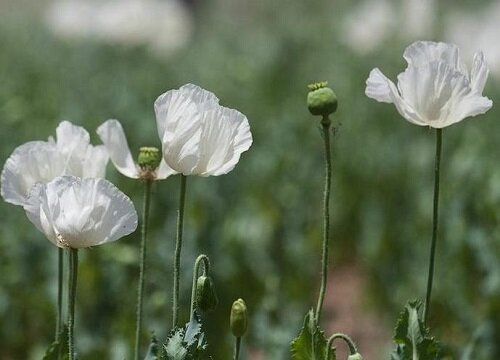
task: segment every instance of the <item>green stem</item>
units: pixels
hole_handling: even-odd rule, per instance
[[[146,260],[146,248],[147,230],[150,204],[152,181],[151,179],[145,179],[144,183],[143,208],[141,230],[140,264],[139,278],[136,313],[136,322],[135,343],[134,356],[135,360],[139,359],[142,318],[143,299],[145,278]]]
[[[354,342],[348,335],[341,333],[336,333],[331,336],[328,340],[327,345],[327,354],[326,359],[329,360],[331,356],[332,347],[333,343],[336,339],[342,339],[348,345],[350,353],[350,355],[354,355],[358,352],[357,348]]]
[[[197,282],[199,270],[199,268],[202,262],[203,262],[204,267],[204,271],[203,269],[205,275],[209,273],[210,269],[210,263],[209,259],[207,255],[202,254],[197,257],[197,258],[195,262],[193,270],[192,287],[191,300],[190,315],[190,319],[192,319],[196,306],[196,296]]]
[[[235,340],[235,341],[234,360],[238,360],[239,358],[240,349],[241,345],[241,337],[236,337]]]
[[[434,198],[433,203],[433,219],[432,238],[430,252],[428,276],[426,296],[424,311],[424,324],[427,324],[430,307],[431,295],[433,280],[435,257],[435,253],[438,230],[438,218],[439,196],[440,170],[440,166],[442,142],[442,129],[436,129],[436,143],[435,166]]]
[[[69,269],[70,267],[68,294],[68,340],[69,356],[69,360],[74,360],[74,321],[75,303],[77,282],[78,270],[78,249],[71,248],[70,251]]]
[[[179,298],[179,287],[180,269],[181,251],[182,245],[183,225],[184,211],[186,188],[186,183],[187,177],[181,173],[180,184],[180,191],[179,204],[177,224],[177,229],[175,249],[174,268],[174,276],[173,299],[173,305],[172,312],[173,310],[172,327],[175,328],[178,324],[178,316],[179,306],[178,302]]]
[[[325,296],[328,272],[328,256],[329,228],[329,205],[331,184],[332,172],[332,165],[330,145],[330,121],[328,118],[324,118],[322,122],[323,133],[325,154],[325,181],[323,205],[324,209],[323,239],[322,246],[322,268],[321,285],[316,311],[316,321],[319,322]]]
[[[63,284],[64,252],[64,248],[58,248],[58,282],[57,305],[56,329],[56,340],[60,340],[60,335],[62,328],[62,310],[63,288]]]

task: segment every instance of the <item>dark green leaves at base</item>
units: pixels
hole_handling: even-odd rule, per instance
[[[66,360],[69,358],[68,337],[68,329],[65,325],[58,338],[58,339],[53,342],[47,350],[42,360]]]
[[[423,306],[421,301],[416,300],[409,302],[399,316],[395,331],[394,340],[398,346],[391,356],[391,360],[435,360],[442,359],[439,342],[433,337],[429,336],[429,329],[424,326],[422,315],[422,308]]]
[[[305,317],[303,326],[298,337],[292,341],[291,346],[292,360],[335,360],[335,349],[332,350],[328,359],[327,358],[327,341],[323,333],[316,323],[314,311],[311,309]]]
[[[207,349],[208,347],[199,317],[195,312],[192,319],[183,327],[172,330],[164,345],[159,344],[154,336],[145,360],[211,360]]]

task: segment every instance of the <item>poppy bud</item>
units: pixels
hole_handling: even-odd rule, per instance
[[[320,82],[308,86],[309,92],[307,98],[307,105],[310,112],[314,115],[320,115],[326,117],[336,111],[338,104],[336,95],[331,88],[327,87],[328,82]]]
[[[140,166],[141,170],[149,172],[154,171],[158,166],[160,162],[160,154],[158,149],[154,147],[141,147],[139,151],[138,160],[138,165]]]
[[[214,284],[210,276],[201,276],[197,278],[196,297],[196,306],[204,312],[208,312],[212,311],[216,308],[218,303],[218,299],[215,290]]]
[[[363,358],[360,353],[356,353],[348,356],[348,360],[363,360]]]
[[[235,337],[242,337],[246,333],[247,327],[247,308],[244,300],[241,298],[233,302],[231,310],[230,319],[230,327],[232,332]]]

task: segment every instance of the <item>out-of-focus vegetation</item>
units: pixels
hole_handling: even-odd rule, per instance
[[[356,1],[232,1],[226,0],[198,1],[192,7],[195,29],[190,43],[166,59],[149,52],[145,46],[107,45],[97,41],[59,40],[46,28],[40,15],[49,4],[1,0],[0,5],[0,160],[4,161],[18,144],[50,136],[63,118],[88,128],[97,144],[96,127],[109,117],[121,120],[133,149],[158,143],[152,102],[163,92],[191,81],[217,94],[222,104],[239,110],[249,117],[255,142],[231,174],[210,178],[189,178],[181,282],[182,316],[188,320],[191,267],[198,252],[210,255],[220,302],[218,310],[206,318],[208,337],[216,360],[230,358],[232,342],[228,325],[231,302],[240,296],[246,300],[250,315],[250,330],[243,349],[261,349],[266,359],[288,359],[288,342],[296,335],[308,307],[314,303],[317,290],[321,233],[322,145],[317,125],[304,106],[308,82],[327,79],[339,98],[334,153],[332,256],[335,266],[348,263],[362,269],[369,279],[363,304],[381,316],[380,328],[390,329],[406,300],[424,296],[430,235],[434,144],[433,132],[402,120],[393,106],[377,103],[364,96],[364,83],[371,68],[380,67],[393,79],[405,66],[401,53],[413,39],[403,37],[396,26],[377,47],[362,55],[354,52],[345,40],[344,18],[360,3]],[[477,344],[472,360],[500,359],[500,167],[498,163],[500,124],[498,77],[489,80],[485,94],[494,100],[492,111],[445,129],[442,172],[441,224],[430,327],[459,357],[474,340]],[[55,314],[56,249],[28,222],[22,208],[0,203],[0,359],[39,359],[53,337]],[[130,359],[134,328],[139,232],[123,240],[82,253],[77,310],[77,347],[83,359]],[[151,219],[145,325],[162,338],[169,331],[172,271],[178,184],[178,176],[155,184]],[[471,12],[470,1],[446,1],[434,5],[436,18],[430,38],[439,40],[448,9]],[[140,209],[142,185],[118,174],[110,164],[107,177],[134,200]],[[380,359],[388,358],[387,344],[380,344]],[[326,297],[342,296],[332,291]]]

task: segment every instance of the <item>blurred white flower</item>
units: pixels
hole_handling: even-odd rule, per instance
[[[432,35],[435,18],[435,0],[405,0],[399,1],[396,6],[395,1],[387,0],[365,0],[355,7],[349,12],[343,16],[342,29],[342,38],[346,45],[355,52],[361,55],[365,55],[378,49],[385,41],[399,39],[406,41]]]
[[[398,87],[391,81],[377,68],[372,70],[367,80],[366,95],[380,102],[394,103],[399,113],[406,119],[414,124],[436,128],[442,128],[462,120],[467,117],[484,113],[491,108],[493,102],[482,94],[488,75],[488,67],[481,52],[475,53],[470,75],[466,66],[459,57],[459,50],[455,45],[439,42],[418,41],[407,47],[403,55],[408,64],[406,70],[398,76]]]
[[[128,177],[136,179],[151,176],[153,179],[158,180],[164,179],[176,172],[167,165],[162,158],[158,167],[154,170],[152,174],[146,174],[144,170],[133,160],[123,128],[121,124],[118,120],[110,119],[103,123],[97,130],[98,134],[108,151],[112,162],[119,172]]]
[[[186,44],[192,32],[192,20],[188,9],[178,0],[102,0],[98,1],[92,0],[69,0],[53,2],[46,15],[46,22],[56,35],[67,39],[82,38],[90,38],[113,44],[136,45],[149,45],[152,50],[161,54],[169,54]]]
[[[89,134],[84,128],[74,125],[67,121],[62,121],[56,129],[57,141],[50,137],[48,141],[34,141],[26,143],[16,148],[7,160],[2,171],[0,193],[5,201],[17,205],[24,205],[32,186],[38,182],[48,182],[60,175],[71,175],[83,177],[104,177],[106,165],[109,158],[104,146],[90,146]]]
[[[464,54],[471,55],[477,48],[481,48],[488,60],[493,76],[500,76],[500,44],[498,40],[500,17],[500,1],[497,0],[483,8],[479,8],[478,11],[473,12],[469,11],[468,12],[460,11],[448,12],[445,24],[445,38],[457,44],[463,50]]]
[[[167,91],[154,102],[158,132],[161,140],[164,159],[169,166],[176,171],[185,175],[214,176],[225,174],[232,170],[238,162],[242,152],[248,150],[252,143],[252,136],[247,118],[239,112],[219,105],[219,99],[212,93],[192,84],[187,84],[176,90]]]
[[[133,204],[130,199],[110,182],[104,179],[83,179],[71,176],[60,176],[47,183],[38,183],[33,186],[24,208],[30,221],[55,245],[62,248],[84,248],[98,245],[117,240],[133,232],[137,228],[138,218]]]

